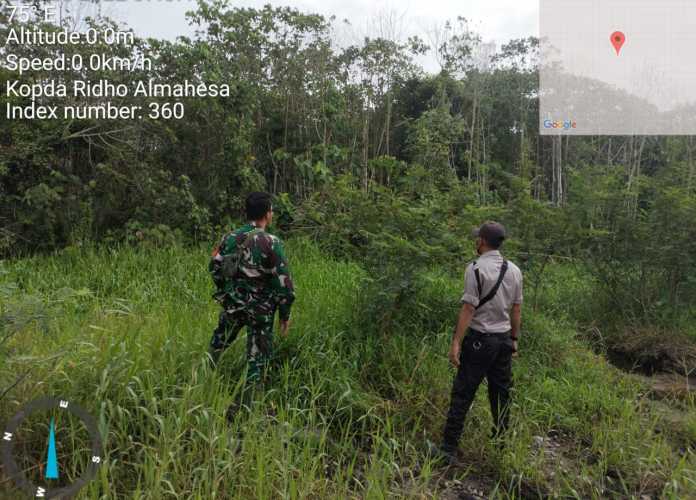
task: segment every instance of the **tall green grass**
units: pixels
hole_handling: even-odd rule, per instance
[[[218,371],[210,371],[204,354],[219,311],[210,298],[211,286],[206,270],[207,251],[173,247],[157,249],[68,249],[59,254],[5,263],[2,280],[4,331],[14,333],[3,347],[0,388],[8,387],[21,372],[32,370],[0,403],[2,422],[23,403],[40,395],[60,394],[79,402],[98,417],[105,440],[106,459],[97,479],[82,491],[82,498],[355,498],[436,497],[444,493],[446,478],[481,478],[493,497],[512,498],[542,496],[591,497],[656,495],[671,498],[696,496],[696,462],[683,429],[667,431],[642,386],[588,351],[565,321],[538,313],[525,319],[521,357],[516,361],[513,427],[507,448],[500,451],[487,440],[490,419],[483,386],[467,422],[462,444],[463,458],[471,467],[447,472],[430,461],[425,451],[425,439],[437,440],[446,414],[452,374],[445,357],[461,279],[434,272],[427,275],[409,302],[391,307],[374,286],[375,279],[355,264],[331,260],[306,241],[294,240],[288,249],[298,291],[290,338],[279,340],[268,386],[249,413],[240,413],[230,425],[224,418],[226,407],[234,400],[244,378],[243,340],[238,340],[224,356]],[[538,447],[535,436],[550,436],[561,444],[557,454]],[[7,499],[16,493],[6,480],[0,487]],[[389,313],[388,328],[373,329]]]

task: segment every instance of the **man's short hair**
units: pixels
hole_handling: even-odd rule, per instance
[[[506,237],[506,231],[502,224],[492,221],[487,221],[478,228],[474,230],[474,236],[483,239],[490,248],[499,249]]]
[[[270,194],[265,192],[252,192],[247,196],[245,204],[246,208],[246,213],[248,220],[255,221],[262,219],[272,208],[272,198]]]

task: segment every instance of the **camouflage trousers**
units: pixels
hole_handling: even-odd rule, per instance
[[[247,376],[247,386],[259,381],[273,354],[273,322],[274,314],[261,313],[243,310],[224,310],[220,313],[218,326],[214,331],[210,343],[210,354],[214,363],[216,363],[224,350],[235,340],[243,327],[247,327],[247,334],[246,353],[248,365]]]

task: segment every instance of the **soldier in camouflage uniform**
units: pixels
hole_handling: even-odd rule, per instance
[[[224,308],[219,317],[219,323],[212,336],[209,352],[212,362],[216,365],[222,352],[234,341],[242,328],[247,326],[247,342],[246,349],[248,365],[247,386],[258,381],[273,353],[273,322],[276,309],[279,313],[280,333],[286,337],[289,326],[291,307],[295,296],[293,284],[281,240],[264,229],[272,222],[273,215],[271,197],[268,193],[254,192],[246,198],[246,210],[249,223],[225,236],[213,252],[209,268],[217,288],[216,298]]]

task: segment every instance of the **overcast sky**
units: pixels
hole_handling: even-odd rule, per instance
[[[494,41],[499,45],[510,39],[538,35],[538,0],[349,0],[288,0],[284,1],[252,0],[236,1],[232,0],[229,5],[249,7],[261,7],[268,2],[275,6],[289,5],[304,11],[336,16],[338,22],[346,18],[352,24],[348,32],[341,35],[350,37],[354,36],[375,35],[375,18],[386,13],[401,20],[404,38],[416,34],[428,41],[428,32],[434,26],[441,25],[448,19],[453,20],[460,15],[470,20],[473,29],[482,35],[485,42]],[[125,22],[141,36],[172,39],[180,35],[192,35],[192,30],[185,20],[185,12],[195,8],[195,1],[183,0],[127,0],[123,1],[106,1],[102,3],[105,14]]]

